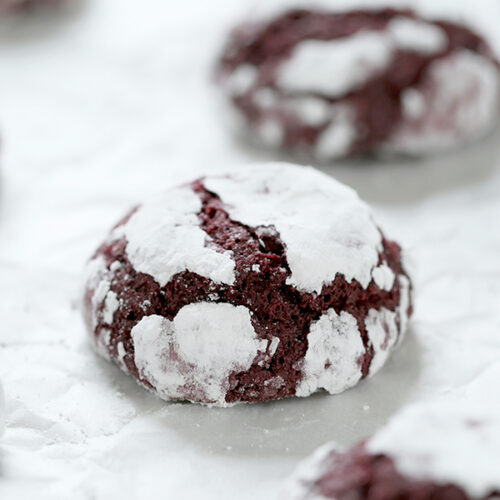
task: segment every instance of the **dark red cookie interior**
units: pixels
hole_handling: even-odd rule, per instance
[[[285,127],[284,146],[289,148],[312,147],[328,124],[321,126],[304,125],[294,114],[282,109],[263,109],[255,105],[253,95],[260,88],[272,88],[279,94],[285,95],[276,85],[277,70],[291,55],[294,48],[301,42],[307,40],[329,41],[348,37],[362,30],[383,31],[396,16],[416,20],[421,19],[411,10],[384,9],[369,11],[358,10],[344,13],[333,13],[304,10],[293,10],[283,14],[266,24],[243,25],[234,31],[219,64],[218,73],[223,79],[242,65],[251,64],[259,68],[259,79],[257,84],[244,94],[233,98],[234,103],[252,124],[257,125],[267,118],[275,118]],[[348,154],[366,154],[374,151],[392,135],[402,117],[402,93],[405,89],[418,85],[433,61],[446,57],[458,49],[468,49],[497,63],[486,41],[464,26],[439,21],[431,23],[445,32],[448,38],[448,47],[437,53],[425,54],[408,50],[397,50],[388,68],[380,74],[376,75],[362,86],[343,95],[335,98],[314,93],[286,94],[318,97],[332,103],[341,102],[347,104],[354,110],[356,118],[357,138]]]
[[[230,303],[247,307],[251,312],[252,323],[258,336],[264,340],[279,336],[280,342],[271,361],[261,366],[258,359],[247,372],[230,375],[230,390],[225,398],[228,403],[239,401],[261,401],[292,396],[301,377],[301,362],[307,350],[307,337],[311,324],[330,308],[334,308],[337,312],[346,311],[356,317],[366,350],[359,362],[363,375],[367,376],[374,352],[366,333],[365,320],[370,309],[386,308],[395,311],[400,302],[400,284],[397,278],[392,290],[388,292],[381,289],[372,281],[366,290],[356,281],[349,283],[339,274],[330,285],[325,285],[319,295],[300,291],[285,283],[291,273],[287,262],[286,249],[275,229],[262,227],[252,228],[230,219],[220,198],[205,189],[201,180],[190,185],[203,202],[199,215],[200,225],[211,239],[210,246],[221,252],[229,250],[234,254],[236,282],[231,286],[217,283],[187,270],[176,275],[163,288],[150,276],[136,271],[128,260],[125,239],[103,244],[93,257],[103,256],[108,267],[115,261],[122,264],[114,273],[111,288],[118,296],[121,305],[116,312],[111,326],[99,323],[93,333],[98,336],[104,329],[111,331],[109,351],[112,357],[118,359],[117,344],[122,341],[126,352],[124,361],[130,373],[140,379],[134,360],[134,348],[130,331],[144,316],[159,315],[172,320],[183,306],[201,301]],[[388,265],[396,275],[406,274],[401,266],[400,249],[397,244],[384,239],[379,261]],[[86,296],[87,326],[92,330],[90,318],[92,290],[88,290]],[[284,384],[279,387],[271,383],[263,383],[278,376],[282,377]],[[126,223],[127,217],[118,224]]]

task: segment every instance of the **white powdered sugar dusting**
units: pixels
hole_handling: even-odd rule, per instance
[[[396,276],[390,267],[384,262],[382,265],[375,268],[372,273],[373,279],[376,284],[379,288],[383,290],[388,291],[392,290]]]
[[[273,90],[266,87],[256,89],[252,96],[254,104],[258,107],[262,109],[268,109],[273,107],[276,103],[278,99],[277,93]]]
[[[110,324],[112,323],[114,314],[119,307],[119,301],[117,295],[113,291],[109,291],[106,296],[104,303],[103,319],[105,323]]]
[[[103,256],[99,256],[88,262],[84,272],[84,288],[92,291],[91,303],[92,325],[94,329],[105,314],[106,317],[105,322],[109,324],[112,321],[108,321],[113,305],[111,297],[109,300],[109,310],[101,311],[101,305],[107,301],[108,294],[114,294],[110,291],[111,279],[111,275],[106,266]]]
[[[259,139],[264,145],[274,147],[279,147],[283,144],[284,134],[284,130],[283,123],[279,120],[275,118],[266,118],[260,122],[257,128],[257,135]]]
[[[96,350],[103,358],[107,360],[111,360],[110,350],[111,332],[108,328],[102,328],[98,336],[93,339],[93,345]]]
[[[316,127],[320,132],[313,145],[301,145],[295,138],[286,143],[291,149],[312,154],[319,162],[327,162],[348,155],[353,144],[364,136],[363,123],[356,124],[355,109],[344,111],[338,111],[327,98],[343,99],[386,70],[394,61],[400,50],[429,55],[445,53],[450,41],[447,32],[435,22],[441,20],[454,21],[477,30],[489,43],[492,29],[477,21],[472,13],[460,15],[464,8],[455,4],[434,6],[431,2],[422,0],[409,4],[405,2],[354,2],[350,8],[366,8],[370,10],[390,7],[414,10],[419,18],[408,17],[402,13],[390,19],[384,29],[363,28],[351,35],[330,40],[304,39],[298,42],[276,69],[275,84],[255,90],[254,105],[262,110],[273,109],[279,113],[259,119],[258,124],[246,122],[264,145],[279,148],[285,144],[287,120],[284,116],[291,114],[304,126]],[[477,58],[475,62],[460,60],[462,50],[430,64],[430,70],[423,73],[426,84],[407,89],[401,93],[404,118],[388,138],[373,148],[373,152],[412,155],[421,155],[449,149],[468,140],[480,137],[492,129],[500,109],[500,71],[486,56],[469,53]],[[288,1],[281,5],[264,6],[264,11],[269,10],[278,15],[295,8],[314,10],[318,8],[326,13],[341,13],[350,10],[349,4],[342,1],[296,2]],[[258,85],[258,69],[254,66],[242,63],[228,79],[229,93],[238,96]],[[266,22],[267,16],[259,22]]]
[[[11,26],[2,18],[0,52],[1,137],[0,300],[1,333],[0,374],[5,393],[5,432],[0,439],[2,499],[96,500],[145,498],[150,499],[229,500],[273,499],[298,462],[331,438],[345,448],[372,434],[406,405],[453,392],[468,402],[472,393],[499,401],[500,235],[492,223],[500,217],[500,142],[496,136],[450,155],[416,161],[375,162],[368,158],[365,166],[337,164],[323,169],[359,191],[374,207],[378,219],[389,234],[410,247],[417,263],[415,317],[409,336],[379,375],[340,395],[299,398],[218,410],[190,404],[168,404],[149,393],[91,350],[76,303],[81,267],[102,241],[109,228],[133,204],[167,187],[263,159],[262,153],[231,139],[220,119],[220,107],[209,75],[229,29],[254,10],[255,0],[163,2],[156,0],[67,1],[84,6],[69,14],[24,15]],[[451,0],[449,11],[467,7],[466,20],[482,16],[500,45],[498,0]],[[446,0],[427,0],[437,11]],[[349,11],[359,0],[342,0]],[[280,0],[262,0],[272,9]],[[118,342],[117,357],[125,355]]]
[[[400,336],[399,341],[403,340],[409,321],[408,310],[411,304],[411,285],[410,281],[407,276],[401,275],[398,277],[400,285],[400,295],[399,314]],[[407,267],[404,268],[412,275],[411,270],[409,272]]]
[[[209,247],[210,239],[200,226],[200,222],[197,215],[201,208],[200,197],[188,186],[172,189],[143,204],[131,217],[124,227],[123,232],[128,243],[126,249],[128,257],[136,270],[150,275],[162,286],[166,285],[174,275],[187,270],[212,280],[217,283],[232,284],[234,280],[234,263],[229,252],[221,253]]]
[[[410,88],[403,93],[402,98],[404,119],[387,148],[391,151],[418,154],[450,148],[455,145],[482,135],[493,127],[500,110],[500,71],[493,63],[485,58],[467,50],[459,50],[447,58],[433,63],[423,81],[417,88]]]
[[[401,98],[402,108],[403,115],[408,119],[413,120],[417,120],[425,118],[425,114],[427,110],[427,105],[425,101],[425,97],[423,93],[415,88],[411,87],[403,91]]]
[[[379,251],[381,247],[381,235],[372,218],[370,210],[351,189],[311,168],[279,164],[266,164],[237,170],[229,176],[211,177],[204,180],[205,188],[219,195],[232,219],[254,227],[261,226],[274,228],[285,245],[291,274],[287,282],[301,290],[320,292],[324,284],[331,283],[339,272],[348,281],[357,280],[365,289],[372,279],[372,269],[377,266]]]
[[[417,21],[403,17],[397,17],[392,20],[384,31],[376,31],[362,30],[351,36],[332,40],[306,40],[297,44],[290,57],[281,66],[276,84],[288,92],[301,92],[318,93],[331,97],[340,97],[357,88],[388,66],[395,50],[400,49],[426,53],[436,53],[446,48],[448,40],[444,31],[440,28],[423,21]]]
[[[237,67],[235,71],[228,77],[225,84],[230,94],[234,96],[239,96],[244,94],[250,90],[254,86],[257,81],[258,76],[258,72],[256,67],[248,64]]]
[[[374,454],[386,454],[393,460],[399,472],[408,477],[418,480],[432,481],[441,484],[454,484],[464,489],[471,498],[484,498],[496,490],[500,490],[500,410],[491,405],[468,405],[461,402],[439,403],[412,406],[397,416],[383,429],[367,442],[367,450]]]
[[[296,390],[296,395],[300,397],[308,396],[322,389],[332,394],[338,394],[357,384],[362,376],[359,361],[365,351],[356,319],[344,310],[339,316],[334,309],[331,309],[317,321],[311,325],[308,337],[308,349],[304,358],[303,373],[303,378]]]
[[[266,339],[258,339],[251,323],[250,314],[247,308],[224,303],[217,304],[200,302],[183,307],[172,321],[157,315],[145,317],[132,329],[135,353],[135,362],[142,377],[152,384],[160,396],[166,399],[189,399],[190,394],[199,396],[208,403],[226,407],[225,397],[228,389],[228,377],[233,372],[248,369],[259,352],[265,352],[269,343]]]
[[[173,349],[172,344],[174,343],[172,322],[160,315],[153,315],[142,318],[134,327],[131,332],[134,346],[134,360],[141,377],[150,382],[159,394],[167,398],[182,398],[179,388],[185,383],[185,379],[178,369],[173,367],[174,363],[171,359]]]
[[[110,290],[113,268],[116,272],[117,264],[111,266],[112,269],[108,270],[104,258],[101,255],[89,261],[84,270],[84,289],[92,292],[91,302],[92,306],[90,310],[93,329],[101,321],[109,325],[112,323],[114,314],[119,306],[119,301],[116,293]]]
[[[357,136],[356,126],[354,122],[354,114],[348,106],[339,104],[331,107],[331,122],[324,131],[320,134],[315,147],[315,153],[317,158],[321,161],[328,161],[343,155],[347,153]]]
[[[373,346],[374,354],[370,367],[370,375],[377,373],[386,362],[394,347],[398,339],[399,329],[396,321],[397,313],[383,308],[381,310],[371,309],[365,321],[365,325],[368,336]]]
[[[280,341],[281,340],[277,337],[273,337],[273,338],[270,344],[269,343],[268,354],[272,357],[275,353],[279,345]]]
[[[500,410],[491,403],[484,403],[469,405],[454,398],[413,405],[405,409],[366,442],[366,451],[373,455],[383,454],[393,460],[398,472],[407,478],[419,481],[431,482],[441,485],[453,484],[464,490],[468,496],[474,499],[481,499],[500,489],[500,477],[498,473],[500,466]],[[345,452],[336,443],[329,443],[318,448],[313,455],[301,462],[281,493],[278,500],[321,500],[325,498],[316,490],[314,483],[333,469],[331,457]]]
[[[342,453],[340,448],[335,442],[329,442],[320,447],[309,457],[301,462],[297,467],[293,475],[286,483],[283,489],[278,496],[277,500],[322,500],[325,498],[318,493],[312,492],[314,482],[325,473],[325,464],[330,456],[337,453]]]
[[[439,27],[428,22],[411,19],[404,17],[397,17],[390,21],[388,25],[388,31],[389,35],[393,40],[397,47],[404,50],[408,50],[425,53],[436,53],[446,49],[448,43],[448,39],[445,31]]]
[[[85,280],[85,284],[88,289],[96,290],[103,278],[103,275],[107,274],[107,269],[104,257],[100,255],[94,259],[91,259],[87,264],[84,273]],[[105,292],[104,295],[101,300],[105,297]]]
[[[363,31],[350,37],[331,41],[307,40],[297,44],[290,58],[284,62],[280,69],[277,84],[289,92],[315,92],[332,97],[341,96],[364,83],[376,72],[384,68],[390,60],[392,50],[390,42],[386,35],[380,32],[367,32]]]
[[[290,107],[300,118],[304,124],[312,126],[319,126],[326,122],[331,118],[332,112],[332,106],[326,101],[319,98],[309,96],[307,97],[299,97],[290,99],[286,102]]]
[[[126,371],[128,371],[124,362],[124,358],[127,353],[126,352],[123,342],[121,342],[121,341],[117,343],[117,362],[119,363],[120,367]]]

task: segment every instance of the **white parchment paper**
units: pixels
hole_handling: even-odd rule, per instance
[[[0,440],[0,498],[76,499],[272,499],[297,462],[329,439],[347,446],[378,429],[390,416],[409,403],[443,396],[498,398],[500,350],[500,132],[478,144],[430,161],[357,165],[349,162],[322,169],[357,189],[370,204],[388,235],[405,243],[414,258],[417,295],[415,317],[405,343],[380,374],[346,394],[223,409],[209,409],[187,404],[166,404],[139,387],[115,367],[96,357],[88,346],[76,303],[81,269],[106,232],[129,207],[154,192],[204,173],[278,156],[252,150],[229,135],[209,75],[229,25],[251,9],[251,0],[182,0],[85,0],[71,9],[0,22],[0,118],[3,142],[0,212],[0,374],[6,397],[6,432]],[[487,0],[466,3],[490,30],[500,23],[499,3]]]

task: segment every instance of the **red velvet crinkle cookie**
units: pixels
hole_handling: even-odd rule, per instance
[[[233,107],[255,137],[265,144],[311,156],[321,161],[352,155],[383,153],[419,155],[449,148],[486,133],[495,124],[500,108],[500,71],[498,63],[486,41],[470,28],[449,22],[424,19],[411,10],[360,10],[337,12],[325,9],[310,10],[297,8],[282,13],[269,20],[244,24],[233,31],[217,69],[218,78]]]
[[[92,258],[86,271],[84,306],[87,329],[99,353],[111,360],[165,400],[185,400],[224,407],[237,402],[265,401],[292,396],[307,396],[320,390],[338,394],[380,369],[400,340],[412,311],[409,278],[402,262],[400,246],[386,239],[372,218],[371,212],[351,189],[310,168],[277,164],[235,169],[228,175],[210,176],[169,190],[134,209],[117,225]]]
[[[11,11],[15,11],[27,9],[32,7],[41,6],[52,6],[60,4],[66,0],[0,0],[0,12]]]
[[[500,411],[477,407],[466,409],[454,405],[447,407],[440,404],[411,408],[393,419],[388,426],[372,438],[345,452],[341,452],[332,444],[323,447],[311,458],[301,465],[281,496],[280,500],[481,500],[500,498]]]

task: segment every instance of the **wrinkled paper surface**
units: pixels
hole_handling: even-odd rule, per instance
[[[297,462],[329,439],[346,446],[373,432],[406,404],[438,397],[494,398],[500,369],[500,132],[480,143],[441,157],[422,161],[369,164],[344,163],[322,170],[353,186],[373,207],[379,222],[389,236],[406,244],[415,267],[416,313],[405,342],[379,375],[338,397],[324,396],[224,409],[210,409],[188,404],[167,404],[139,387],[116,367],[97,357],[88,344],[77,307],[81,268],[108,231],[129,207],[160,189],[211,172],[262,159],[277,159],[278,155],[254,151],[230,135],[209,76],[228,27],[247,12],[252,1],[89,0],[72,9],[0,22],[0,118],[3,142],[0,212],[0,375],[6,397],[6,432],[0,440],[0,496],[7,499],[44,498],[103,499],[272,499]],[[486,1],[474,4],[475,17],[491,28],[500,18],[499,7]]]

